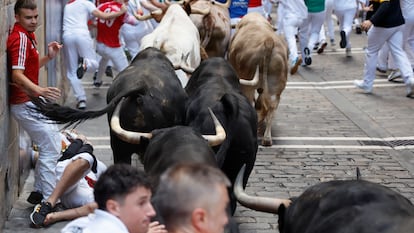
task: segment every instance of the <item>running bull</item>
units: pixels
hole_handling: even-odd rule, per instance
[[[202,9],[210,9],[209,14],[191,14],[190,17],[193,22],[198,29],[200,36],[201,41],[201,45],[209,57],[225,57],[227,52],[230,39],[231,28],[229,12],[229,7],[232,0],[228,0],[224,3],[220,3],[219,1],[201,0],[191,0],[190,3],[193,9],[195,7]]]
[[[176,125],[182,125],[184,121],[184,107],[187,96],[180,83],[174,71],[174,68],[166,56],[157,49],[153,48],[147,48],[138,54],[127,68],[118,74],[109,88],[107,94],[107,106],[101,110],[93,111],[81,111],[51,103],[47,103],[36,100],[38,110],[42,112],[50,119],[62,124],[72,125],[76,125],[85,120],[98,117],[106,113],[108,117],[108,122],[114,122],[111,117],[116,106],[120,104],[120,109],[119,124],[110,124],[110,139],[115,163],[131,163],[131,154],[136,153],[140,156],[144,154],[146,147],[143,145],[132,144],[127,141],[128,135],[117,132],[121,127],[127,130],[132,131],[149,132],[155,129],[168,127]],[[124,97],[126,99],[121,103],[119,103]]]
[[[223,58],[219,57],[210,58],[202,62],[192,75],[185,89],[188,95],[188,100],[186,104],[186,111],[185,124],[192,127],[203,134],[210,134],[214,133],[214,125],[207,110],[208,107],[212,109],[226,131],[227,136],[224,142],[220,145],[213,148],[216,153],[216,160],[220,168],[229,178],[233,184],[242,165],[247,163],[244,184],[246,184],[255,162],[258,147],[257,138],[257,116],[255,111],[247,99],[240,91],[238,78],[232,66]],[[231,191],[232,212],[236,207],[236,202]]]
[[[288,49],[284,39],[275,34],[271,24],[261,15],[257,13],[248,13],[237,25],[236,32],[230,43],[229,56],[229,60],[237,72],[240,79],[241,86],[241,90],[255,107],[257,111],[259,124],[259,135],[263,135],[262,145],[267,146],[272,146],[271,127],[274,113],[277,109],[279,104],[281,95],[286,85],[288,73]],[[256,89],[259,95],[255,99],[255,93]],[[255,75],[258,71],[260,75]]]
[[[340,180],[325,182],[312,186],[307,189],[298,197],[291,200],[262,197],[254,197],[247,194],[243,191],[242,183],[243,171],[242,169],[237,179],[235,186],[235,193],[238,200],[242,205],[255,210],[278,214],[279,233],[356,233],[412,233],[414,228],[414,206],[407,198],[387,187],[367,181],[361,180]]]
[[[177,70],[177,74],[184,88],[188,80],[186,73],[191,73],[201,63],[200,44],[200,37],[197,28],[191,20],[187,13],[179,3],[167,5],[163,4],[163,13],[165,10],[165,14],[162,17],[161,21],[154,31],[142,38],[141,43],[141,49],[144,49],[148,47],[154,47],[159,49],[164,52],[176,68],[182,70]],[[186,4],[187,8],[191,5]]]

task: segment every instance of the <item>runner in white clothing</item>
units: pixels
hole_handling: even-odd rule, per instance
[[[290,74],[295,74],[297,71],[299,66],[302,62],[302,58],[298,54],[298,52],[295,35],[298,33],[298,29],[302,27],[306,27],[306,23],[305,21],[308,15],[307,8],[303,0],[279,0],[279,7],[283,7],[282,25],[283,33],[287,42],[289,50]]]
[[[64,8],[63,25],[63,36],[62,36],[64,45],[63,47],[65,56],[66,74],[71,84],[75,96],[78,102],[76,107],[79,109],[86,109],[86,94],[79,79],[82,78],[85,71],[95,72],[98,66],[96,55],[93,43],[88,27],[88,20],[92,17],[96,17],[104,19],[111,19],[123,14],[126,10],[125,6],[118,12],[112,12],[106,13],[99,10],[96,7],[93,3],[87,0],[69,0]],[[79,66],[79,58],[81,58],[81,65]]]
[[[151,22],[152,19],[149,20],[139,21],[135,19],[136,22],[132,24],[123,24],[120,30],[121,35],[123,39],[124,45],[130,54],[131,58],[133,58],[138,54],[140,46],[140,42],[143,37],[154,30],[154,26]],[[141,6],[140,0],[130,0],[128,3],[128,13],[131,15],[137,14],[141,15],[145,15],[151,13],[147,9]]]
[[[341,39],[339,44],[341,48],[346,48],[346,56],[351,56],[351,44],[349,38],[349,36],[352,30],[352,26],[354,18],[357,12],[358,5],[356,0],[337,0],[335,1],[334,2],[334,11],[337,17],[340,24],[340,35]]]

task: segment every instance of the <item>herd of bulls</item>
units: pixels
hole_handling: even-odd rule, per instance
[[[185,162],[199,162],[218,167],[228,176],[234,187],[230,190],[231,212],[235,212],[236,200],[250,208],[279,214],[279,231],[286,233],[308,233],[319,232],[336,233],[355,232],[410,233],[414,231],[414,206],[410,201],[399,194],[383,186],[360,180],[327,182],[309,188],[299,197],[288,200],[248,196],[244,191],[255,163],[259,136],[263,135],[262,145],[271,146],[271,129],[272,119],[280,100],[280,96],[286,85],[288,68],[287,57],[287,47],[283,39],[275,34],[272,27],[261,15],[254,13],[246,15],[237,26],[235,35],[230,39],[230,26],[227,12],[212,8],[224,6],[205,1],[210,9],[199,17],[197,27],[186,25],[192,22],[181,6],[173,4],[163,10],[163,17],[157,30],[143,38],[141,52],[133,59],[128,67],[117,75],[107,92],[107,106],[101,110],[83,111],[35,99],[38,111],[58,123],[72,125],[107,113],[110,129],[110,139],[115,163],[131,163],[131,155],[135,152],[156,184],[160,174],[173,164]],[[217,33],[213,22],[225,22],[228,18],[224,34]],[[213,15],[217,18],[202,20]],[[220,34],[219,41],[213,36]]]

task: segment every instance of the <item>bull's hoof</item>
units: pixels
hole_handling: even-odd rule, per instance
[[[267,139],[263,138],[262,141],[262,146],[264,146],[268,147],[272,146],[272,140],[271,139]]]

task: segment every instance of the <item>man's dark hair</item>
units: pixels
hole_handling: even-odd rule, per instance
[[[37,4],[35,0],[17,0],[15,4],[14,9],[15,14],[19,14],[20,13],[20,9],[28,9],[33,10],[37,8]]]
[[[152,186],[145,172],[138,169],[127,164],[114,164],[107,169],[99,178],[94,187],[94,196],[97,203],[99,209],[106,210],[106,204],[107,200],[111,199],[113,200],[122,201],[124,197],[135,190],[136,188],[143,187],[151,190]]]

